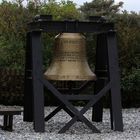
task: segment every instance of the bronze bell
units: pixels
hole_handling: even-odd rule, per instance
[[[78,33],[61,33],[56,36],[55,39],[54,55],[51,63],[48,69],[44,74],[46,79],[51,80],[71,81],[75,81],[92,80],[96,80],[96,76],[90,69],[87,61],[86,52],[85,42],[85,38],[82,34]]]

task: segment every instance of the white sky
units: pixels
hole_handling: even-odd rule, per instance
[[[124,2],[122,10],[132,11],[139,12],[140,12],[140,0],[113,0],[117,3],[121,1]],[[90,2],[93,0],[74,0],[72,1],[78,5],[82,5],[84,2],[88,1],[86,2]],[[61,0],[56,0],[59,1]]]

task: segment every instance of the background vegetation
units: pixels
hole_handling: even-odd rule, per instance
[[[21,70],[22,75],[24,75],[25,51],[26,34],[27,28],[27,23],[33,19],[35,15],[42,14],[49,14],[53,15],[53,20],[64,20],[69,18],[82,20],[86,20],[90,16],[104,16],[107,20],[115,22],[115,26],[117,31],[118,44],[119,52],[119,60],[121,71],[121,86],[123,106],[126,107],[130,107],[134,106],[136,107],[140,107],[140,13],[130,12],[124,11],[120,12],[120,8],[122,7],[123,3],[114,4],[113,0],[94,0],[88,3],[87,2],[78,8],[72,1],[68,1],[62,0],[59,4],[54,0],[43,1],[37,0],[28,1],[18,0],[9,2],[4,0],[0,4],[0,69],[12,69]],[[1,73],[0,86],[0,95],[3,95],[4,91],[2,87],[6,87],[8,94],[6,99],[0,97],[1,103],[7,103],[11,104],[18,103],[16,104],[22,103],[21,100],[23,100],[23,80],[21,77],[21,82],[18,79],[18,83],[22,83],[18,86],[18,91],[22,94],[20,97],[22,97],[18,102],[14,100],[19,96],[13,98],[12,94],[16,90],[8,91],[8,86],[13,84],[13,80],[11,77],[11,84],[9,84],[10,81],[5,78],[1,78],[5,75]],[[44,43],[44,47],[43,51],[44,55],[44,69],[48,66],[52,55],[51,48],[53,44],[54,34],[45,34],[43,37]],[[95,46],[90,45],[96,42],[92,39],[91,35],[87,35],[88,57],[89,62],[94,59],[94,54],[91,54],[91,50],[95,50]],[[11,102],[10,100],[9,102],[6,101],[12,98]],[[11,76],[7,74],[7,78]],[[45,44],[47,40],[47,45]]]

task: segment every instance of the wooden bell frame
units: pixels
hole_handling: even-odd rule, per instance
[[[27,35],[26,55],[25,72],[25,80],[24,103],[24,121],[32,122],[33,120],[34,128],[35,132],[45,132],[45,122],[51,118],[58,112],[63,108],[72,118],[58,133],[63,133],[78,120],[83,122],[94,132],[100,132],[90,121],[82,115],[91,107],[93,107],[92,120],[98,122],[102,121],[103,107],[101,99],[106,93],[110,92],[110,100],[111,102],[110,107],[111,129],[118,131],[123,131],[122,110],[121,104],[120,83],[120,76],[119,71],[117,50],[116,37],[116,33],[114,29],[114,23],[106,22],[103,18],[99,17],[91,17],[89,21],[79,21],[75,20],[75,21],[70,20],[62,21],[53,21],[52,16],[44,15],[37,16],[28,26],[29,28]],[[95,73],[99,79],[95,83],[94,95],[63,95],[48,81],[43,77],[42,64],[41,39],[41,32],[80,32],[93,33],[97,34],[96,60],[95,69]],[[56,109],[45,118],[44,115],[44,93],[43,89],[44,85],[61,103]],[[88,100],[88,102],[80,111],[75,108],[68,100]]]

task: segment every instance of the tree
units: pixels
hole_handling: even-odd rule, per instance
[[[24,61],[24,52],[25,32],[26,18],[26,13],[24,8],[17,5],[19,4],[15,3],[3,1],[0,5],[0,44],[0,66],[3,67],[17,67],[15,68],[23,67]]]
[[[65,19],[79,19],[80,15],[80,14],[76,7],[76,3],[75,5],[72,1],[67,0],[69,1],[65,1],[63,0],[59,3],[58,3],[54,0],[50,0],[50,1],[42,6],[42,12],[45,14],[53,15],[53,18],[58,20]]]
[[[117,19],[116,27],[117,31],[118,42],[120,55],[120,63],[122,67],[126,69],[126,70],[130,72],[133,68],[140,69],[140,53],[139,55],[140,49],[140,15],[133,12],[130,14],[126,11],[124,11],[123,14],[119,14],[116,19]]]
[[[123,4],[123,2],[119,2],[118,4],[114,4],[114,1],[112,0],[92,0],[94,1],[87,3],[89,2],[84,3],[84,5],[80,7],[80,10],[85,18],[88,18],[90,16],[106,16],[110,19],[113,18],[114,14],[118,13]]]
[[[71,1],[62,1],[58,4],[55,0],[51,0],[46,3],[39,0],[27,1],[27,6],[23,5],[22,0],[16,0],[15,2],[11,2],[3,1],[0,5],[0,67],[20,68],[24,69],[25,44],[27,28],[27,23],[33,19],[35,15],[40,14],[52,14],[55,20],[58,19],[62,19],[71,18],[76,19],[78,18],[80,14],[76,8],[76,5]],[[49,61],[47,59],[51,57],[51,49],[53,45],[54,35],[55,34],[51,34],[47,33],[47,34],[43,36],[44,48],[44,66],[48,65]]]

